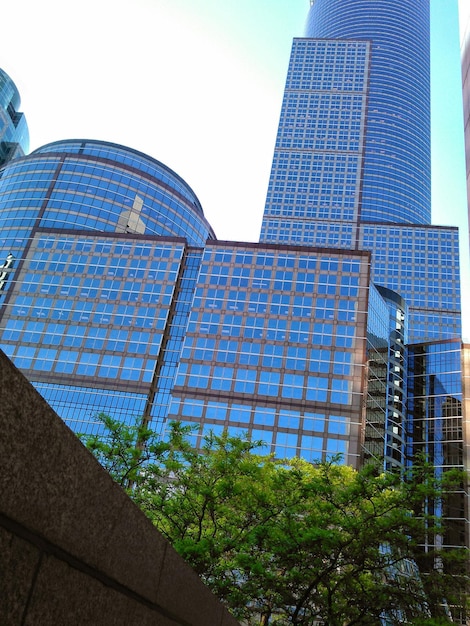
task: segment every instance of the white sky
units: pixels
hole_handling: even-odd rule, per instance
[[[150,154],[172,168],[192,186],[219,238],[257,241],[258,237],[292,37],[301,34],[308,7],[308,0],[275,0],[275,10],[271,10],[272,0],[133,0],[84,0],[69,2],[54,0],[16,0],[15,6],[2,7],[2,21],[19,24],[20,33],[9,27],[0,39],[0,65],[16,82],[22,97],[22,108],[28,119],[32,149],[54,140],[80,137],[102,139],[124,144]]]
[[[1,11],[0,65],[18,85],[31,134],[31,149],[58,139],[89,138],[113,141],[143,151],[171,167],[191,185],[219,239],[254,241],[258,238],[292,38],[302,36],[309,0],[49,0],[17,0],[3,4]],[[433,94],[432,101],[433,144],[433,219],[435,224],[460,225],[463,237],[462,271],[464,286],[470,285],[466,217],[465,179],[457,11],[459,1],[468,8],[470,0],[430,0],[432,15]]]

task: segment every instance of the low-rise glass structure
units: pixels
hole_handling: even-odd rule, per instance
[[[341,453],[345,462],[358,467],[361,461],[363,437],[363,406],[365,391],[365,366],[367,313],[369,278],[369,254],[334,250],[219,242],[210,242],[204,249],[174,388],[169,417],[198,425],[198,435],[213,431],[249,432],[251,437],[266,444],[262,451],[281,457],[302,456],[312,461]]]
[[[96,412],[103,411],[127,420],[150,414],[149,393],[163,385],[161,354],[182,331],[176,325],[179,296],[191,273],[190,246],[202,246],[214,236],[196,196],[181,178],[161,163],[136,151],[104,142],[74,140],[50,144],[0,170],[0,205],[2,280],[0,284],[2,348],[27,375],[56,410],[77,430],[85,430],[96,421]]]

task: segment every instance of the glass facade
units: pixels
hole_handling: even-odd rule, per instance
[[[409,343],[455,338],[461,336],[461,313],[459,255],[459,236],[457,227],[395,225],[367,223],[360,226],[359,248],[372,252],[371,276],[374,283],[397,292],[403,297],[409,308]]]
[[[301,455],[313,460],[340,454],[344,461],[358,468],[362,459],[366,353],[370,266],[370,253],[335,249],[217,242],[194,195],[182,180],[158,162],[126,148],[100,142],[72,141],[51,144],[0,169],[0,218],[4,258],[0,339],[2,348],[69,425],[78,432],[92,432],[98,427],[96,416],[102,411],[124,421],[144,418],[161,434],[169,417],[199,425],[199,433],[227,428],[266,442],[265,451],[281,456]]]
[[[430,226],[429,173],[430,148],[427,117],[429,113],[428,86],[410,84],[410,74],[416,59],[409,61],[396,76],[391,54],[397,52],[397,64],[405,56],[419,53],[418,65],[428,66],[428,53],[421,55],[427,35],[419,41],[411,41],[408,31],[429,28],[427,10],[422,2],[414,3],[410,11],[410,20],[395,47],[392,43],[394,33],[387,21],[394,27],[402,9],[389,0],[379,3],[369,0],[330,2],[317,1],[311,6],[307,34],[320,38],[295,39],[292,48],[260,238],[260,242],[369,250],[372,254],[372,280],[376,284],[401,294],[410,309],[409,328],[411,342],[457,337],[461,333],[458,229]],[[412,101],[416,88],[420,98]]]
[[[405,301],[396,293],[384,288],[371,286],[370,291],[368,323],[367,365],[368,375],[365,424],[364,461],[373,460],[383,462],[385,469],[403,468],[406,462],[406,450],[405,445],[408,428],[406,409],[407,393],[407,332],[409,316]]]
[[[74,429],[86,429],[86,422],[98,411],[108,411],[107,399],[114,403],[121,394],[127,399],[118,408],[118,415],[131,419],[142,415],[162,345],[184,251],[184,243],[180,241],[152,241],[130,236],[79,234],[43,230],[33,236],[28,251],[16,276],[18,287],[12,291],[2,318],[2,349],[38,388],[51,404]],[[104,399],[102,403],[96,389],[103,391]],[[136,397],[136,406],[130,405],[130,397]],[[89,387],[95,387],[95,393],[89,394]]]
[[[365,355],[369,270],[369,255],[365,253],[344,253],[340,251],[248,244],[230,244],[213,242],[204,249],[174,387],[170,418],[199,425],[198,434],[230,428],[231,432],[249,432],[251,438],[265,442],[264,453],[272,452],[279,457],[300,455],[312,461],[342,453],[344,461],[357,467],[361,459],[363,410],[365,387],[364,353]]]
[[[189,245],[202,246],[214,236],[196,196],[181,178],[164,165],[138,152],[108,143],[93,141],[63,141],[43,147],[31,155],[10,163],[0,171],[1,276],[0,285],[0,339],[2,347],[70,426],[82,432],[95,428],[97,412],[106,412],[126,421],[145,416],[161,426],[168,412],[169,396],[192,295],[192,289],[201,252],[190,250]]]
[[[28,253],[32,234],[42,229],[81,230],[161,236],[182,237],[192,245],[204,246],[206,240],[215,236],[205,217],[197,197],[181,178],[161,163],[138,152],[112,144],[95,141],[64,141],[48,145],[29,156],[19,159],[0,171],[0,249],[4,251],[0,259],[3,268],[12,255],[0,292],[0,301],[4,300],[9,287],[9,277]]]
[[[362,171],[370,48],[369,42],[299,39],[295,39],[293,44],[267,196],[260,241],[346,248],[356,247],[361,193]]]
[[[409,349],[408,398],[408,409],[410,416],[410,425],[407,457],[412,460],[418,452],[424,452],[433,464],[439,476],[451,469],[468,470],[469,431],[468,418],[468,388],[469,364],[469,346],[462,346],[458,340],[451,342],[438,342],[412,345]],[[464,482],[452,492],[447,494],[443,502],[438,501],[430,503],[436,515],[443,515],[446,519],[445,533],[440,539],[443,547],[454,548],[462,546],[470,547],[470,520],[468,482]],[[460,568],[455,574],[461,576],[464,572]],[[463,615],[461,623],[466,623]]]
[[[23,155],[29,150],[29,132],[24,114],[18,111],[20,104],[20,95],[15,85],[9,76],[0,68],[0,166],[12,159]]]
[[[462,408],[460,342],[461,316],[458,229],[431,225],[430,179],[429,0],[311,0],[305,38],[293,41],[262,226],[260,242],[282,245],[318,246],[371,252],[366,353],[367,389],[365,399],[363,460],[379,459],[388,470],[412,463],[416,453],[423,449],[435,463],[438,474],[449,465],[466,469],[468,460],[462,450],[468,441]],[[450,497],[445,510],[436,503],[436,513],[445,516],[450,522],[444,545],[469,545],[468,495],[464,489]]]
[[[97,428],[96,415],[102,411],[124,421],[143,418],[161,433],[168,417],[199,424],[199,433],[226,427],[266,442],[268,450],[280,456],[302,455],[313,460],[339,454],[351,465],[360,466],[363,440],[363,409],[366,386],[364,356],[366,352],[370,265],[370,253],[275,245],[218,243],[195,196],[180,178],[157,161],[121,146],[93,141],[66,141],[50,144],[0,170],[0,220],[4,255],[0,345],[74,431],[89,432]]]
[[[311,5],[306,28],[306,37],[337,40],[352,39],[369,40],[371,45],[367,117],[361,205],[362,220],[369,221],[416,224],[429,224],[431,219],[430,188],[430,33],[429,0],[315,0]],[[345,67],[345,73],[352,71]]]

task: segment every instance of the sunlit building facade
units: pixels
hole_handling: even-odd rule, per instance
[[[305,38],[295,39],[292,48],[261,233],[262,242],[369,250],[372,254],[372,279],[374,283],[398,292],[405,298],[409,308],[409,341],[414,342],[456,337],[461,334],[458,229],[431,226],[430,180],[429,23],[429,3],[425,1],[316,0],[311,3]]]
[[[406,458],[411,460],[420,452],[434,465],[436,475],[440,477],[445,472],[454,469],[469,472],[469,410],[468,401],[470,389],[468,385],[469,380],[470,346],[462,344],[460,340],[430,342],[409,346],[407,408],[409,415],[410,442]],[[462,483],[446,493],[444,500],[428,501],[428,507],[432,513],[445,519],[445,531],[437,540],[440,549],[470,548],[470,496],[468,479],[463,478]],[[450,607],[454,623],[468,625],[468,597],[463,597],[459,605]],[[450,571],[456,578],[469,575],[468,564],[457,563]]]
[[[249,431],[253,439],[263,441],[262,451],[286,458],[300,454],[310,460],[341,454],[346,462],[357,467],[361,463],[363,436],[363,401],[365,393],[365,363],[369,274],[369,253],[349,253],[335,250],[220,242],[210,242],[204,250],[179,366],[172,394],[171,418],[202,425],[198,435],[211,430],[219,432],[227,428],[240,434]]]
[[[367,108],[363,141],[364,161],[361,179],[361,221],[419,224],[429,224],[431,219],[430,196],[430,3],[424,0],[312,0],[305,32],[307,38],[327,40],[326,45],[355,45],[367,46],[369,50],[367,58]],[[357,64],[350,58],[337,60],[331,52],[326,54],[325,75],[330,74],[329,67],[335,71],[331,88],[338,93],[355,90]],[[318,63],[313,69],[313,76],[318,70]],[[342,78],[339,85],[336,73]],[[347,44],[345,40],[354,40]]]
[[[128,420],[144,415],[153,417],[149,402],[150,391],[166,398],[169,392],[163,381],[166,369],[176,367],[177,357],[163,367],[160,361],[161,347],[179,341],[174,298],[176,286],[183,292],[187,280],[192,281],[193,267],[190,246],[202,246],[215,235],[204,217],[199,201],[187,184],[166,166],[138,152],[111,144],[93,141],[64,142],[46,146],[27,157],[13,161],[0,172],[0,232],[4,279],[0,284],[2,348],[24,372],[56,410],[75,430],[87,431],[100,411]],[[160,375],[159,382],[154,381],[157,367]]]
[[[0,169],[0,222],[5,274],[1,290],[0,342],[3,349],[75,432],[91,432],[97,429],[99,412],[126,421],[143,418],[163,435],[168,418],[194,425],[196,440],[211,430],[220,433],[225,427],[264,442],[263,451],[287,458],[300,454],[312,460],[340,454],[347,463],[359,468],[363,453],[370,280],[370,256],[368,252],[271,244],[247,244],[217,241],[192,190],[173,171],[147,156],[121,146],[95,141],[63,141],[48,145]],[[387,345],[388,321],[382,334]]]
[[[124,147],[98,141],[63,141],[49,145],[4,167],[0,176],[0,213],[5,275],[1,284],[1,346],[74,431],[89,432],[97,428],[97,414],[104,412],[124,421],[145,418],[162,434],[168,419],[177,419],[196,427],[195,438],[227,428],[264,442],[263,450],[284,457],[300,455],[311,460],[337,455],[356,468],[367,458],[383,459],[387,467],[403,467],[412,445],[412,416],[406,408],[409,307],[400,293],[372,284],[369,251],[280,244],[248,244],[217,241],[193,192],[176,174],[152,158]]]
[[[430,180],[430,113],[429,2],[425,0],[311,0],[305,37],[293,41],[262,226],[260,242],[286,245],[319,246],[371,252],[371,267],[367,353],[368,380],[365,401],[364,461],[370,457],[383,458],[386,467],[400,467],[412,462],[418,452],[426,452],[439,473],[450,467],[467,468],[465,415],[462,406],[462,380],[461,315],[458,229],[431,225]],[[468,493],[466,487],[452,497],[444,514],[452,522],[442,542],[445,546],[469,545]]]

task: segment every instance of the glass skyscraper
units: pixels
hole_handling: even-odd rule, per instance
[[[307,23],[307,37],[294,40],[280,120],[261,234],[261,241],[337,247],[372,251],[372,282],[398,292],[405,298],[409,307],[409,339],[413,342],[460,336],[460,302],[458,232],[456,228],[431,226],[430,180],[429,23],[429,2],[407,0],[315,0],[311,5]]]
[[[365,124],[363,173],[361,179],[361,221],[371,221],[413,224],[429,224],[431,217],[430,194],[430,45],[429,2],[421,0],[397,0],[393,2],[372,0],[316,0],[311,2],[306,31],[307,38],[337,40],[360,40],[368,42],[369,52],[368,57],[367,110]],[[331,88],[341,92],[353,83],[357,69],[349,57],[337,59],[331,53],[325,55],[326,67],[342,64],[337,71],[343,76],[344,89],[332,83]]]

